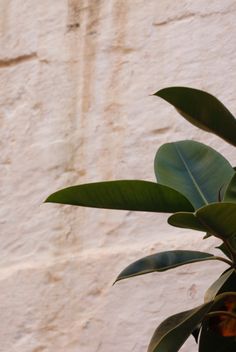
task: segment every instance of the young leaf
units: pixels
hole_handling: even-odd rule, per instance
[[[164,144],[159,149],[156,154],[154,165],[155,172],[158,182],[177,190],[184,195],[193,205],[197,209],[210,203],[217,202],[218,200],[219,191],[224,184],[228,184],[234,173],[234,170],[228,161],[223,156],[213,149],[201,143],[188,140]]]
[[[205,294],[204,299],[205,302],[213,300],[218,294],[229,291],[236,291],[236,277],[235,270],[231,269],[224,272],[208,289]]]
[[[161,90],[154,94],[162,98],[175,107],[180,114],[192,124],[208,132],[214,133],[236,147],[236,119],[231,113],[219,100],[209,93],[196,89],[184,87],[170,87]]]
[[[223,240],[231,240],[235,238],[236,228],[236,204],[232,203],[215,203],[204,207],[195,212],[196,216],[203,225],[207,228],[210,233]]]
[[[224,255],[230,259],[232,259],[232,254],[227,247],[224,242],[222,243],[218,246],[215,248],[219,249],[223,254],[224,252]]]
[[[131,264],[122,271],[117,278],[116,282],[124,279],[136,276],[153,272],[160,272],[175,268],[182,265],[203,261],[218,259],[211,254],[203,252],[186,250],[174,250],[172,251],[167,251],[154,254],[140,259]]]
[[[168,219],[168,223],[173,226],[175,227],[191,229],[199,231],[207,232],[207,229],[197,218],[194,213],[182,212],[177,212],[169,217]]]
[[[177,352],[192,332],[204,318],[212,306],[213,302],[209,302],[190,310],[180,313],[174,315],[168,318],[162,322],[156,330],[151,340],[150,344],[148,348],[148,352],[162,352],[166,351],[171,352]]]
[[[181,194],[177,191],[166,186],[147,181],[137,180],[120,180],[118,181],[113,181],[93,183],[69,187],[52,194],[45,201],[49,202],[74,205],[88,207],[114,209],[139,211],[154,212],[159,212],[170,213],[183,210],[192,212],[193,208],[190,202]]]

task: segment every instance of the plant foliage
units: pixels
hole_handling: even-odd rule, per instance
[[[142,258],[129,265],[118,276],[115,282],[135,276],[155,272],[163,272],[184,265],[210,260],[218,260],[223,262],[227,265],[227,269],[206,291],[204,303],[200,306],[174,315],[168,318],[158,326],[152,338],[148,348],[148,352],[177,352],[192,333],[198,343],[199,352],[236,352],[236,171],[221,154],[208,146],[198,142],[189,140],[167,143],[160,147],[155,158],[154,167],[157,183],[140,180],[124,180],[93,183],[69,187],[58,191],[49,196],[46,201],[57,203],[89,207],[138,211],[171,213],[168,219],[168,223],[173,226],[199,231],[205,234],[204,238],[214,236],[222,241],[218,248],[222,253],[221,257],[209,253],[185,250],[176,250],[157,253]],[[170,87],[159,91],[154,95],[162,98],[175,107],[182,116],[194,125],[208,132],[214,133],[236,147],[236,119],[218,99],[211,95],[200,90],[184,87]]]

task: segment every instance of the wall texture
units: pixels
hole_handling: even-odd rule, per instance
[[[218,274],[213,264],[203,265],[196,264],[163,274],[152,274],[111,285],[118,273],[132,261],[157,251],[182,248],[212,251],[217,243],[212,240],[202,241],[199,233],[167,227],[165,215],[77,208],[42,203],[48,194],[60,188],[79,183],[101,180],[137,178],[154,181],[153,160],[157,148],[165,142],[189,138],[208,143],[224,154],[232,163],[236,163],[232,148],[218,138],[198,130],[179,117],[172,108],[151,94],[161,88],[173,85],[186,85],[206,90],[219,97],[232,112],[236,112],[235,92],[236,88],[236,3],[232,0],[181,0],[176,2],[169,0],[0,0],[0,72],[1,78],[0,115],[0,206],[1,239],[0,244],[0,352],[144,352],[156,325],[168,315],[201,303],[204,290]],[[181,351],[196,351],[194,341],[190,339]],[[218,264],[219,272],[224,266]]]

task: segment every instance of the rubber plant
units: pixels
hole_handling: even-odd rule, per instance
[[[235,170],[223,156],[209,146],[190,140],[183,140],[162,145],[156,153],[154,167],[157,183],[140,180],[123,180],[83,184],[66,188],[58,191],[47,198],[46,202],[66,204],[88,207],[153,212],[171,213],[168,219],[169,224],[176,227],[196,230],[204,233],[204,239],[214,235],[222,243],[216,248],[223,253],[218,256],[205,252],[185,250],[172,250],[149,255],[131,264],[120,273],[115,281],[153,272],[163,272],[180,266],[202,261],[223,261],[228,267],[209,288],[206,292],[203,304],[192,309],[173,315],[162,322],[155,331],[148,348],[148,352],[175,352],[179,350],[188,337],[192,334],[198,345],[198,352],[236,352],[236,174]],[[170,87],[161,90],[154,94],[174,106],[181,115],[195,126],[208,132],[214,133],[236,147],[236,119],[230,112],[218,99],[204,91],[185,87]]]

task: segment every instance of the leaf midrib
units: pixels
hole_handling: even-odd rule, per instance
[[[177,145],[175,143],[174,145],[176,150],[187,171],[193,184],[197,190],[203,201],[205,205],[209,204],[202,191],[195,178],[187,164],[184,159]]]

